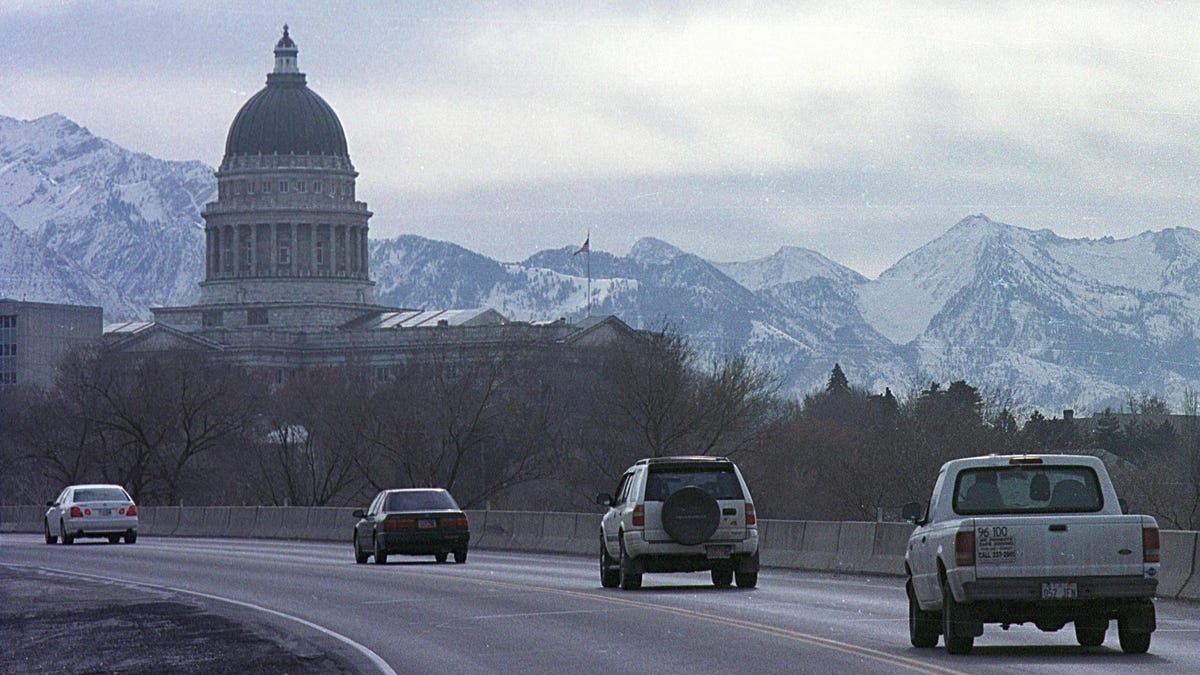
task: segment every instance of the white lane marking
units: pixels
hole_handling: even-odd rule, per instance
[[[461,619],[457,619],[454,621],[469,621],[512,618],[525,618],[558,615],[612,613],[620,610],[614,609],[596,609],[594,610],[568,610],[537,612],[484,615],[469,617]]]
[[[83,573],[55,568],[34,566],[16,565],[0,563],[0,566],[12,568],[30,567],[66,576],[100,580],[116,584],[170,591],[228,603],[273,615],[296,622],[344,643],[357,651],[369,660],[385,675],[397,675],[387,662],[369,648],[337,632],[296,616],[251,603],[207,593],[169,586]]]

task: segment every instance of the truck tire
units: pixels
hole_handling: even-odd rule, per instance
[[[940,631],[939,618],[936,612],[924,610],[920,608],[915,596],[910,579],[906,585],[909,607],[909,619],[910,641],[913,646],[919,648],[933,648],[937,646]]]
[[[1077,641],[1081,646],[1088,647],[1097,647],[1103,644],[1109,624],[1108,619],[1102,618],[1081,618],[1074,622]]]
[[[680,544],[693,545],[707,541],[715,532],[720,523],[720,508],[715,498],[702,488],[694,486],[688,486],[675,491],[662,505],[662,525],[667,534]]]
[[[963,620],[963,609],[954,598],[948,581],[943,581],[943,607],[942,611],[943,625],[942,632],[947,653],[954,655],[968,655],[973,647],[974,635],[963,635],[970,628]]]
[[[1118,618],[1118,633],[1120,645],[1123,652],[1133,654],[1142,654],[1147,652],[1151,641],[1151,632],[1145,631],[1136,631],[1125,627],[1123,618]]]

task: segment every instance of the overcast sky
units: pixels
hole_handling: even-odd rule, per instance
[[[1123,237],[1174,226],[1200,227],[1196,179],[1200,153],[1200,3],[1125,2],[1013,3],[717,3],[253,2],[59,2],[0,0],[0,115],[29,120],[55,111],[132,151],[219,165],[229,124],[242,104],[264,85],[283,23],[289,24],[309,86],[331,104],[343,123],[375,238],[407,233],[451,241],[501,260],[516,261],[544,248],[578,246],[590,230],[593,249],[624,254],[639,237],[653,236],[714,261],[749,260],[790,245],[812,249],[872,277],[970,214],[1071,237]]]

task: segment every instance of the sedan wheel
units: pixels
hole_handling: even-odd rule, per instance
[[[467,550],[468,549],[464,548],[453,550],[454,560],[456,564],[461,564],[465,563],[467,556]]]
[[[387,553],[383,551],[377,536],[373,538],[374,546],[374,563],[381,565],[387,563]]]
[[[437,563],[441,564],[446,562],[448,558],[448,552],[444,551],[441,551],[435,554],[435,559]]]
[[[58,537],[50,533],[48,521],[44,521],[45,531],[45,541],[47,545],[52,545],[57,543]]]
[[[74,537],[69,535],[68,534],[65,528],[65,524],[60,521],[60,527],[62,542],[65,545],[70,545],[74,543]]]
[[[358,542],[357,534],[355,534],[352,541],[355,559],[356,564],[365,564],[370,556],[370,553],[361,550]]]
[[[119,542],[121,538],[121,535],[109,535],[108,540],[111,544],[115,544]]]
[[[128,530],[124,536],[124,540],[126,544],[134,544],[137,539],[137,532],[133,530]]]

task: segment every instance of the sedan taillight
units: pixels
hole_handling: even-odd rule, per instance
[[[456,529],[468,529],[468,521],[465,515],[459,515],[457,516],[447,517],[439,519],[439,524],[441,528]]]
[[[69,513],[70,517],[75,518],[80,518],[84,516],[83,511],[77,506],[71,506]]]
[[[125,515],[133,517],[138,515],[138,510],[136,504],[131,504],[125,511]]]

